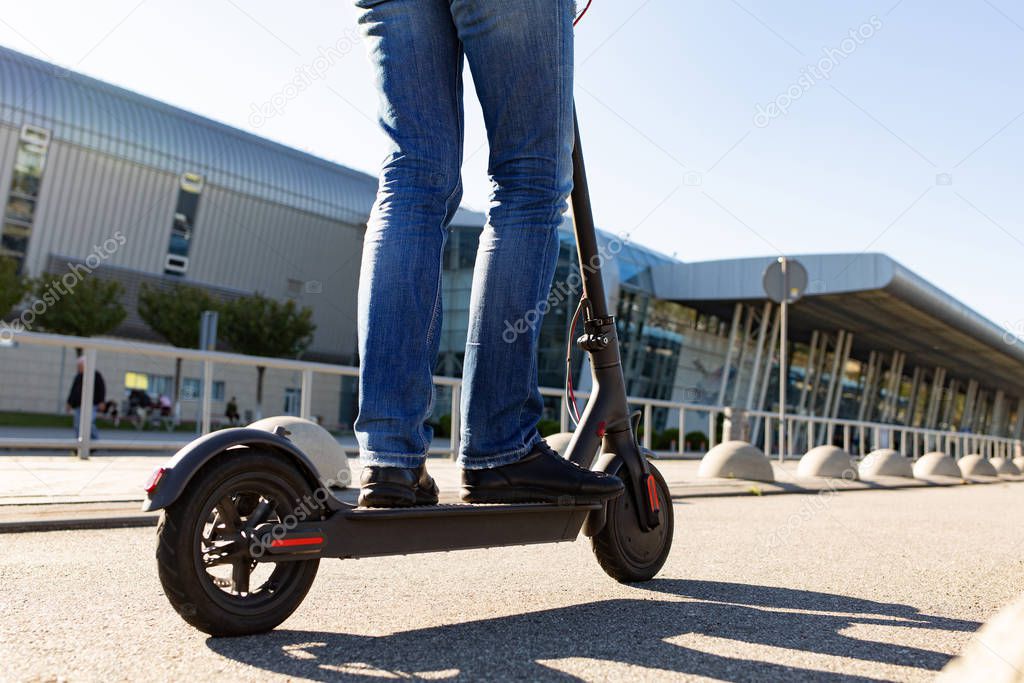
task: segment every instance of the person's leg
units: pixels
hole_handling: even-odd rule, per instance
[[[571,157],[573,142],[573,0],[508,0],[498,3],[481,0],[453,0],[452,9],[484,114],[490,146],[489,173],[493,184],[492,202],[478,251],[471,294],[469,329],[464,363],[463,416],[460,461],[468,469],[495,467],[518,461],[541,439],[536,427],[543,407],[537,384],[537,341],[558,254],[558,231],[572,186]]]
[[[100,436],[96,423],[98,408],[100,407],[96,406],[92,412],[91,418],[90,433],[91,434],[90,438],[93,440],[98,440]]]
[[[366,476],[389,478],[380,468],[421,468],[432,439],[432,431],[426,423],[432,409],[434,392],[432,376],[440,341],[442,256],[449,224],[461,200],[462,116],[462,53],[446,0],[359,0],[360,19],[380,96],[380,122],[391,146],[381,168],[378,195],[371,214],[364,240],[358,297],[359,411],[354,427]]]
[[[489,173],[493,184],[492,202],[478,251],[471,296],[469,327],[463,373],[462,499],[469,503],[566,502],[587,503],[615,498],[625,489],[618,478],[578,467],[549,449],[536,430],[543,408],[537,377],[537,349],[541,320],[545,312],[559,247],[558,231],[572,184],[571,156],[573,143],[573,0],[452,0],[452,10],[483,109],[490,145]]]

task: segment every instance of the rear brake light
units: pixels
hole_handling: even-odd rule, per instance
[[[324,539],[321,535],[314,537],[298,537],[271,540],[270,547],[275,548],[316,545],[323,545]]]
[[[168,468],[160,467],[151,474],[145,485],[144,489],[147,494],[152,494],[157,488],[162,478],[166,472]]]

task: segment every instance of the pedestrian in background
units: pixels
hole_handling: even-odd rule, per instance
[[[77,373],[73,381],[67,400],[67,409],[73,413],[73,424],[76,436],[79,432],[82,400],[82,393],[85,359],[82,355],[77,358]],[[90,430],[91,438],[95,440],[99,439],[99,433],[95,424],[96,415],[98,411],[98,407],[106,402],[106,396],[105,383],[103,377],[99,371],[95,371],[92,403],[94,408],[92,412]]]
[[[225,412],[225,416],[228,420],[231,426],[235,426],[240,420],[239,410],[236,397],[233,395],[226,405]]]

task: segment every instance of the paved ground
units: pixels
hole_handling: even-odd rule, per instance
[[[15,534],[0,537],[0,660],[7,680],[242,679],[379,680],[383,679],[474,680],[484,679],[613,680],[712,678],[730,680],[926,680],[960,650],[978,625],[1024,590],[1024,487],[1018,484],[812,495],[687,499],[676,501],[675,550],[660,578],[641,587],[620,586],[601,573],[586,543],[322,563],[317,581],[302,608],[274,634],[240,639],[210,639],[186,626],[166,604],[156,577],[152,528]]]

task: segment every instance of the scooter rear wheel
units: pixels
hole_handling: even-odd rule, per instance
[[[658,526],[647,531],[641,530],[634,508],[634,498],[630,490],[608,504],[605,525],[592,539],[592,548],[602,569],[611,577],[623,584],[650,580],[660,571],[667,559],[671,549],[674,526],[674,518],[670,492],[662,476],[653,464],[649,464],[649,470],[655,480],[658,497]],[[612,473],[616,473],[621,466],[620,462]]]
[[[241,636],[269,631],[288,618],[300,604],[312,584],[318,568],[319,559],[272,563],[258,561],[259,547],[253,545],[254,534],[299,518],[318,518],[322,513],[311,494],[311,486],[284,456],[240,448],[221,455],[195,474],[183,495],[164,511],[158,529],[157,568],[164,591],[174,608],[191,625],[213,636]]]

